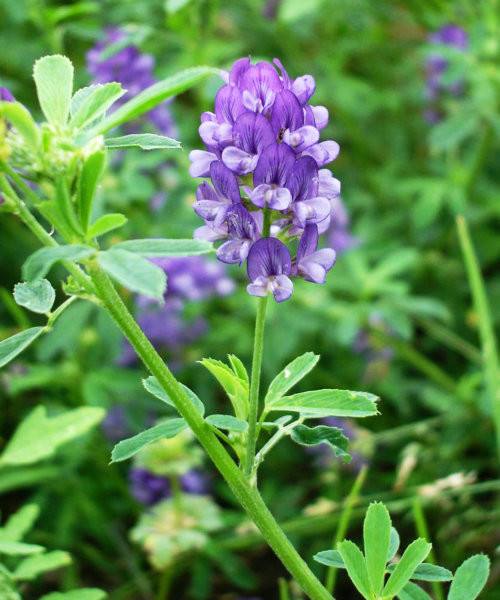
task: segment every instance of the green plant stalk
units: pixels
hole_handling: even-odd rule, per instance
[[[478,260],[471,239],[467,223],[463,216],[457,216],[456,221],[458,234],[474,305],[479,321],[479,334],[481,339],[483,375],[486,391],[489,397],[496,431],[497,447],[498,454],[500,459],[500,397],[499,374],[500,374],[498,353],[494,329],[486,291]]]
[[[260,530],[264,538],[307,595],[313,600],[332,600],[331,596],[304,562],[277,523],[256,489],[251,486],[249,482],[193,405],[181,386],[149,341],[126,307],[109,278],[100,268],[96,261],[91,261],[88,267],[90,276],[95,287],[97,296],[116,322],[150,372],[158,381],[172,399],[178,411],[188,424],[209,456],[223,476],[241,505]]]
[[[421,499],[417,496],[413,502],[412,509],[415,525],[418,536],[423,538],[429,542],[431,542],[430,536],[425,515],[423,508]],[[444,595],[442,586],[440,582],[435,581],[430,583],[437,600],[444,600]],[[434,549],[432,548],[426,561],[436,565],[436,559]]]
[[[332,548],[336,550],[337,544],[344,539],[347,532],[352,515],[353,509],[359,498],[360,491],[366,479],[368,469],[365,464],[359,472],[349,493],[345,500],[335,535],[332,541]],[[325,586],[328,591],[333,594],[335,588],[337,569],[333,567],[328,567]]]
[[[248,479],[251,476],[255,459],[255,455],[257,439],[257,424],[259,409],[259,400],[261,371],[264,347],[264,337],[266,310],[268,298],[269,297],[265,296],[258,299],[254,338],[254,342],[251,377],[250,384],[248,424],[246,450],[243,463],[243,470]]]

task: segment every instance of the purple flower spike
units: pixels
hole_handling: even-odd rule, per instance
[[[0,101],[9,102],[15,102],[15,98],[14,97],[8,88],[0,86]]]
[[[265,296],[271,292],[277,302],[282,302],[290,298],[293,291],[293,284],[288,276],[291,272],[291,259],[290,254],[286,246],[280,241],[275,238],[262,238],[253,245],[248,256],[247,272],[251,283],[247,287],[248,292],[252,295],[257,296]]]
[[[306,280],[314,283],[323,284],[326,280],[326,274],[334,265],[336,254],[333,249],[328,248],[317,250],[319,234],[317,225],[311,224],[305,227],[304,232],[300,240],[298,249],[295,269],[297,274]]]
[[[247,257],[251,246],[258,236],[258,230],[256,222],[250,212],[241,204],[235,204],[226,212],[226,218],[228,229],[230,239],[219,247],[217,251],[218,258],[223,262],[230,264],[241,264]]]

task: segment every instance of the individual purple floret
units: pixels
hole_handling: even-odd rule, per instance
[[[97,43],[87,54],[87,68],[96,83],[120,82],[127,93],[114,104],[115,108],[132,98],[156,82],[153,72],[154,68],[154,59],[151,55],[141,53],[134,45],[128,44],[122,47],[122,43],[126,43],[127,31],[115,27],[107,29],[105,39]],[[152,109],[147,116],[156,129],[167,136],[176,137],[176,129],[171,115],[165,103]]]
[[[9,102],[15,102],[15,98],[8,88],[0,86],[0,101]]]
[[[137,501],[146,506],[151,506],[171,496],[171,485],[169,479],[165,477],[157,475],[142,467],[133,467],[129,473],[130,490],[133,496]],[[206,495],[209,491],[209,484],[207,475],[201,471],[195,470],[190,470],[184,474],[179,478],[179,482],[181,489],[184,493],[198,495]]]
[[[190,152],[192,176],[210,178],[212,185],[204,181],[198,188],[193,210],[206,222],[195,233],[195,237],[215,242],[222,241],[216,253],[221,262],[241,264],[248,259],[247,270],[251,282],[247,288],[250,294],[260,296],[272,293],[278,302],[288,299],[293,291],[292,276],[316,283],[324,283],[329,269],[334,265],[333,249],[318,250],[318,237],[329,228],[335,201],[340,193],[340,184],[324,166],[338,157],[339,145],[333,140],[320,141],[320,131],[328,124],[328,109],[309,104],[317,86],[311,74],[291,79],[279,60],[252,64],[248,57],[236,61],[225,78],[226,82],[215,96],[215,112],[202,113],[199,133],[207,149]],[[292,261],[288,246],[296,238],[300,239],[298,256]]]
[[[426,92],[427,98],[431,105],[424,113],[426,120],[431,123],[437,123],[441,118],[441,114],[437,106],[445,93],[451,94],[455,96],[460,96],[463,92],[463,82],[461,79],[450,82],[446,82],[444,77],[449,67],[449,61],[437,50],[428,57],[426,64]],[[469,44],[469,38],[467,32],[457,25],[451,24],[447,24],[434,33],[429,36],[429,42],[436,44],[449,46],[463,52],[467,51]]]

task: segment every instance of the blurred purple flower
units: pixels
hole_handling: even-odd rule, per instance
[[[129,473],[129,480],[131,493],[136,500],[146,506],[151,506],[162,500],[171,497],[171,485],[168,478],[154,474],[145,468],[139,467],[133,467]],[[209,493],[209,486],[207,474],[197,470],[191,470],[180,477],[179,483],[182,491],[188,494],[203,495]]]
[[[108,440],[112,442],[116,442],[129,436],[131,432],[127,419],[125,409],[120,405],[114,405],[109,408],[101,425],[103,431]]]
[[[350,233],[350,219],[346,208],[340,196],[331,199],[332,213],[331,223],[327,234],[329,245],[335,250],[338,255],[355,246],[359,243],[357,238]]]
[[[9,102],[15,102],[15,98],[8,88],[0,86],[0,101]]]

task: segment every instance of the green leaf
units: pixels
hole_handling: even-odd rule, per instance
[[[173,418],[155,426],[136,435],[120,442],[113,448],[112,455],[112,462],[119,462],[127,459],[133,456],[144,447],[149,444],[157,441],[163,439],[173,438],[186,428],[187,424],[183,418]]]
[[[382,592],[382,597],[392,597],[398,595],[401,590],[407,585],[417,567],[427,556],[431,549],[432,545],[426,542],[424,538],[419,538],[411,543],[406,549],[389,578]]]
[[[47,417],[45,406],[37,406],[19,425],[0,458],[0,465],[19,465],[33,463],[52,456],[60,446],[86,433],[103,419],[105,412],[102,408],[94,407],[82,407],[68,411],[53,417]]]
[[[33,525],[39,514],[39,507],[35,504],[27,504],[21,508],[9,518],[5,525],[0,528],[0,538],[4,541],[20,541]]]
[[[448,600],[476,600],[488,579],[490,567],[490,562],[488,557],[482,554],[478,554],[472,556],[461,564],[456,571],[448,595]]]
[[[71,101],[71,116],[70,125],[77,128],[83,128],[93,122],[107,111],[112,105],[116,101],[126,93],[119,82],[111,82],[111,83],[91,85],[76,92]]]
[[[26,142],[32,149],[37,150],[40,143],[40,132],[30,113],[23,105],[18,102],[0,102],[0,116],[2,116],[13,125]]]
[[[73,77],[74,71],[72,63],[67,57],[59,55],[52,55],[40,58],[35,62],[33,74],[35,81],[39,102],[43,112],[49,123],[56,125],[64,125],[67,121],[69,113],[73,86]]]
[[[132,120],[147,112],[162,102],[171,97],[179,94],[194,86],[210,75],[219,74],[218,70],[208,67],[201,66],[187,69],[173,75],[151,86],[137,95],[104,119],[89,132],[89,137],[94,137],[110,130],[125,122]]]
[[[366,599],[370,599],[370,584],[366,567],[363,554],[356,544],[349,540],[345,540],[338,545],[339,552],[347,570],[349,577],[362,596]]]
[[[43,546],[18,542],[0,540],[0,554],[12,556],[21,556],[40,553],[46,549]]]
[[[401,590],[397,596],[399,600],[432,600],[432,598],[421,588],[415,584],[410,582]]]
[[[127,222],[127,218],[122,213],[110,213],[102,216],[95,221],[87,230],[87,238],[91,239],[92,238],[98,237],[113,230],[123,226]]]
[[[44,332],[45,328],[43,327],[34,327],[23,331],[8,338],[0,341],[0,368],[6,365],[21,353],[36,339]]]
[[[466,111],[462,110],[444,120],[432,127],[430,135],[430,145],[434,151],[445,151],[457,146],[477,130],[478,122],[478,116],[476,111]]]
[[[237,418],[242,420],[246,420],[248,413],[248,407],[249,385],[247,381],[242,379],[235,374],[229,366],[222,362],[211,358],[203,358],[200,362],[218,381],[225,391],[233,406],[234,411]]]
[[[289,411],[298,412],[310,418],[321,418],[330,416],[347,417],[366,417],[378,414],[376,403],[379,399],[371,393],[331,389],[324,389],[305,392],[283,397],[273,402],[269,409],[273,411]]]
[[[62,260],[78,261],[91,255],[95,250],[90,247],[82,245],[68,245],[64,246],[47,247],[41,248],[31,255],[25,262],[22,268],[23,279],[27,281],[32,281],[43,278],[50,270],[55,263]]]
[[[14,580],[30,581],[34,579],[39,575],[47,571],[50,571],[58,569],[71,563],[71,557],[69,553],[57,550],[56,551],[48,552],[43,554],[32,556],[24,560],[18,565],[13,574]]]
[[[365,562],[372,592],[374,596],[378,597],[384,585],[385,567],[389,551],[390,541],[391,521],[389,513],[386,507],[381,503],[371,503],[368,509],[364,520],[363,529]]]
[[[351,457],[347,451],[349,441],[340,428],[323,425],[312,427],[303,424],[299,424],[292,430],[291,435],[292,440],[301,445],[306,446],[314,446],[319,444],[326,443],[330,445],[334,451],[335,455],[342,458],[346,462],[350,461]]]
[[[308,352],[296,358],[290,363],[274,378],[269,387],[265,399],[265,407],[270,406],[279,399],[290,389],[295,385],[315,367],[320,357],[312,352]]]
[[[97,186],[104,169],[106,160],[106,152],[103,150],[99,150],[86,157],[78,182],[77,193],[77,203],[80,220],[84,231],[87,231],[92,214],[92,208]]]
[[[128,289],[146,296],[158,299],[162,299],[166,289],[167,281],[165,273],[161,268],[142,257],[127,251],[118,249],[112,249],[98,254],[98,261],[102,268],[114,279]]]
[[[17,304],[24,307],[33,312],[43,314],[49,313],[55,300],[55,290],[47,279],[42,279],[37,281],[25,283],[19,283],[14,286],[14,297]]]
[[[168,137],[150,133],[143,134],[131,134],[113,138],[109,138],[104,141],[107,148],[114,149],[134,148],[135,147],[145,150],[172,149],[178,149],[182,148],[182,144],[178,141]]]
[[[428,563],[421,563],[415,570],[411,578],[412,580],[431,581],[450,581],[454,578],[452,572],[443,567]],[[393,572],[396,567],[397,563],[388,565],[387,569],[389,573]]]
[[[250,381],[248,372],[245,366],[241,360],[237,356],[233,354],[228,354],[227,356],[233,371],[237,377],[249,384]]]
[[[38,600],[103,600],[108,596],[105,592],[96,588],[82,588],[82,589],[65,592],[53,592],[45,595]]]
[[[113,249],[125,250],[146,258],[161,257],[182,257],[199,255],[213,252],[213,245],[209,242],[203,240],[185,239],[138,239],[121,242],[113,246]]]
[[[218,429],[224,430],[237,433],[241,433],[247,430],[248,424],[246,421],[239,419],[231,415],[219,414],[215,414],[208,416],[204,419],[208,424]]]
[[[400,544],[400,539],[399,535],[397,531],[394,527],[391,527],[390,536],[389,548],[386,563],[392,560],[396,554],[399,548]]]
[[[154,396],[162,401],[175,408],[175,405],[168,394],[165,391],[158,381],[155,376],[150,376],[147,378],[142,380],[143,385],[146,390]],[[201,416],[204,416],[205,406],[201,400],[191,389],[184,385],[180,384],[190,399]]]
[[[344,562],[339,551],[337,550],[325,550],[327,551],[322,551],[316,554],[313,558],[316,562],[320,563],[329,567],[340,568],[345,569],[346,567]]]

